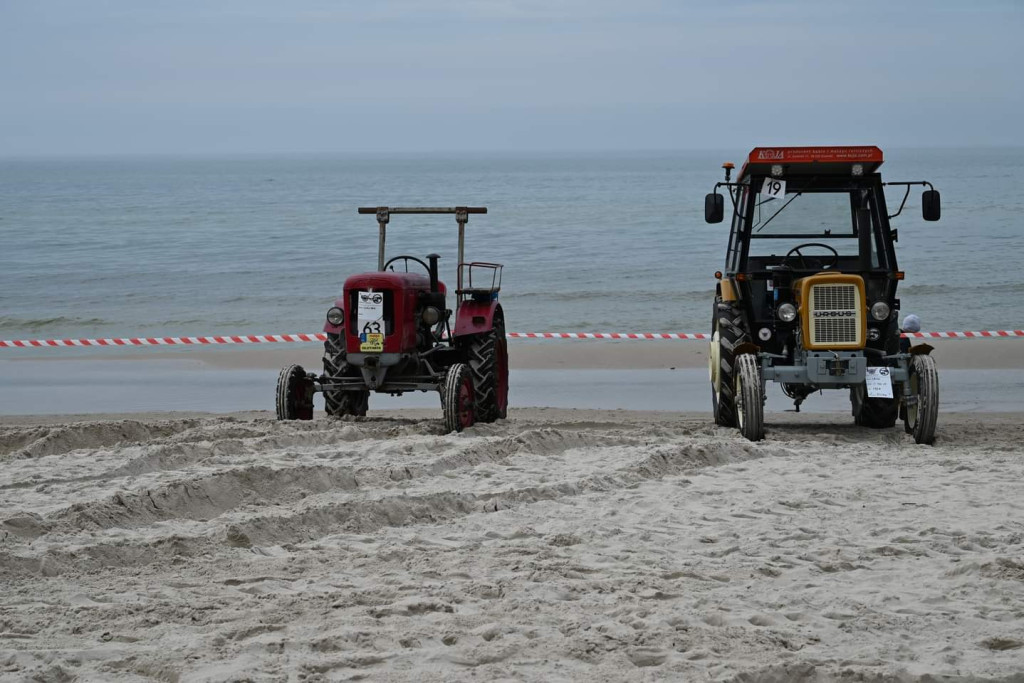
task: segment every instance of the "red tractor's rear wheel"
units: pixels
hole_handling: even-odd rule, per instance
[[[495,316],[492,330],[486,333],[474,336],[468,344],[467,353],[468,366],[472,375],[476,405],[475,410],[477,420],[481,422],[491,422],[507,416],[508,390],[508,367],[507,342],[503,318],[499,311]]]
[[[446,432],[460,432],[474,424],[475,420],[475,400],[473,380],[469,367],[461,363],[456,363],[449,367],[441,391],[442,406]]]
[[[365,416],[368,408],[369,391],[336,391],[324,390],[326,413],[331,416],[340,417],[347,415]],[[324,377],[358,377],[357,369],[348,364],[343,331],[341,334],[327,334],[323,359]]]
[[[314,390],[313,381],[307,375],[304,369],[298,365],[289,365],[282,369],[278,377],[276,396],[276,412],[278,420],[313,420],[313,398]]]

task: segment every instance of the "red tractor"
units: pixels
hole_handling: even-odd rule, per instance
[[[464,236],[469,214],[486,214],[486,207],[424,208],[362,207],[357,212],[376,215],[379,226],[378,271],[353,275],[344,282],[343,294],[327,312],[324,330],[326,336],[322,375],[307,373],[299,364],[283,367],[277,383],[276,410],[279,420],[310,420],[313,416],[313,394],[322,392],[327,414],[334,417],[366,415],[370,391],[399,395],[407,391],[440,391],[446,431],[461,431],[478,421],[487,423],[506,416],[508,388],[507,346],[503,310],[498,301],[502,264],[464,261]],[[426,262],[412,255],[399,255],[385,260],[386,227],[392,214],[455,214],[459,230],[454,328],[451,324],[452,310],[447,308],[447,288],[438,278],[438,254],[429,254]],[[410,262],[423,268],[424,273],[409,272]],[[394,271],[397,262],[403,262],[404,270]]]

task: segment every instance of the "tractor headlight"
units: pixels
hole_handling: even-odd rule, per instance
[[[871,308],[871,315],[875,320],[880,321],[886,320],[890,314],[890,308],[887,303],[880,301],[873,304]]]
[[[343,324],[344,320],[344,313],[342,309],[338,307],[331,307],[327,313],[327,319],[330,324],[336,326]]]
[[[875,328],[872,328],[868,330],[867,336],[869,341],[876,341],[881,338],[881,333],[879,329]]]
[[[782,303],[777,310],[777,314],[779,319],[785,322],[791,322],[795,320],[797,316],[797,309],[792,303]]]
[[[421,318],[426,325],[431,326],[435,325],[440,319],[440,312],[436,307],[428,306],[422,311]]]

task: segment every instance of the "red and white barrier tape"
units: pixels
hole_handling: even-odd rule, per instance
[[[233,336],[171,337],[131,338],[71,339],[30,340],[0,340],[0,348],[9,347],[67,347],[150,346],[195,345],[244,344],[282,342],[314,342],[326,340],[326,334],[322,333],[305,334],[259,335]]]
[[[326,333],[226,336],[124,338],[27,340],[0,340],[0,348],[92,347],[251,344],[260,343],[317,342],[326,341]],[[634,333],[544,332],[509,332],[506,336],[511,339],[604,339],[627,340],[680,340],[697,341],[710,339],[712,335],[705,333]],[[1024,330],[1000,330],[994,331],[928,332],[904,333],[904,337],[922,339],[1003,338],[1024,338]]]
[[[509,332],[506,336],[513,339],[521,338],[534,339],[613,339],[652,340],[669,339],[676,340],[709,340],[712,335],[704,333],[594,333],[578,332],[574,333],[562,332]]]

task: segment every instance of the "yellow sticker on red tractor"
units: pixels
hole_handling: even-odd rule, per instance
[[[381,333],[368,333],[361,335],[360,352],[378,353],[382,353],[384,349],[384,341],[385,335]]]

